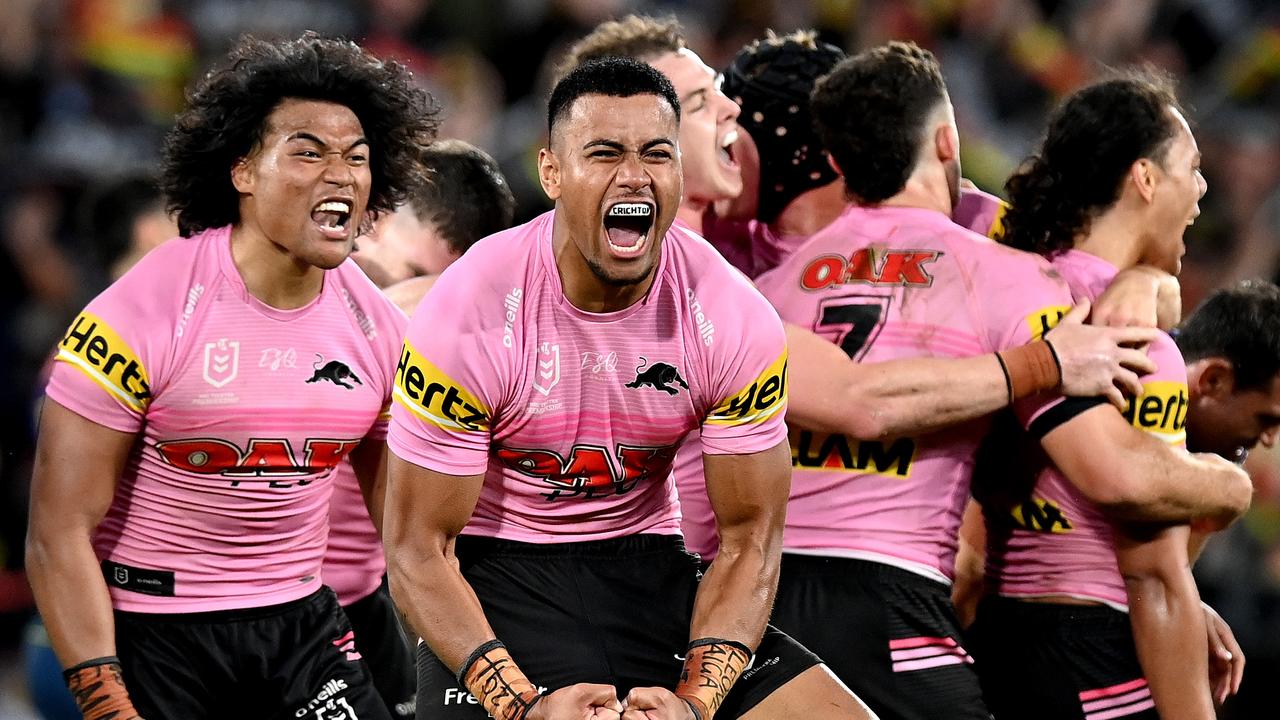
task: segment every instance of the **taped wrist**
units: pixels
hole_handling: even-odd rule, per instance
[[[748,667],[752,658],[752,652],[747,646],[739,642],[717,638],[701,638],[691,642],[688,647],[680,681],[675,690],[675,694],[689,704],[698,720],[711,720],[735,682]]]
[[[1049,342],[1045,340],[1039,340],[1025,345],[995,353],[1004,374],[1010,403],[1033,394],[1057,388],[1061,383],[1061,366],[1056,353]]]
[[[471,653],[461,667],[457,676],[459,683],[468,690],[495,720],[524,720],[532,708],[542,696],[518,667],[502,642],[495,639],[482,644]]]
[[[124,720],[138,717],[138,713],[133,707],[122,679],[122,671],[118,658],[114,656],[107,656],[86,661],[65,670],[63,676],[78,707],[85,720]]]

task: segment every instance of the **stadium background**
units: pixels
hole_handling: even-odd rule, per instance
[[[154,168],[161,136],[182,102],[183,88],[242,33],[292,36],[306,29],[358,39],[382,55],[402,59],[428,84],[446,114],[441,136],[468,140],[498,157],[518,200],[520,221],[546,207],[534,171],[551,68],[567,45],[600,21],[633,11],[676,14],[686,26],[691,46],[714,68],[721,68],[743,44],[771,29],[817,28],[822,38],[852,51],[893,38],[911,38],[940,55],[962,130],[966,176],[993,192],[1036,140],[1051,104],[1108,66],[1148,61],[1175,72],[1195,123],[1209,189],[1198,222],[1188,230],[1182,285],[1186,311],[1214,288],[1248,276],[1275,279],[1280,268],[1280,3],[1275,0],[612,0],[7,0],[0,28],[0,336],[0,720],[32,718],[24,696],[23,629],[33,611],[21,569],[38,374],[50,348],[78,309],[107,283],[107,267],[122,250],[113,221],[132,212],[128,194],[109,192]],[[1251,513],[1212,543],[1197,566],[1202,595],[1230,621],[1249,659],[1241,696],[1229,703],[1224,718],[1280,718],[1280,452],[1259,448],[1248,461],[1258,491]]]

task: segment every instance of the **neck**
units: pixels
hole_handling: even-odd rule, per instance
[[[838,217],[848,204],[841,181],[837,179],[829,184],[806,191],[795,197],[770,224],[771,229],[780,235],[799,236],[810,236],[823,229]]]
[[[255,229],[244,224],[233,225],[231,236],[231,250],[233,262],[250,294],[267,305],[280,309],[294,309],[306,305],[318,296],[323,286],[324,270],[299,260]]]
[[[1141,260],[1141,237],[1130,218],[1127,218],[1123,212],[1113,209],[1097,217],[1091,222],[1089,232],[1077,236],[1074,243],[1074,248],[1106,260],[1121,270],[1133,267]]]
[[[953,211],[950,189],[945,180],[936,181],[918,172],[911,175],[901,191],[880,204],[887,206],[906,207],[934,210],[950,217]]]
[[[608,284],[599,279],[584,259],[576,244],[571,241],[571,231],[563,224],[562,213],[556,213],[553,225],[553,253],[556,267],[566,299],[577,308],[586,312],[597,313],[615,312],[626,308],[643,298],[653,283],[655,271],[651,270],[645,278],[638,282],[624,285]]]
[[[683,222],[699,235],[703,234],[703,220],[705,213],[711,208],[711,203],[699,200],[686,198],[679,204],[675,218]]]

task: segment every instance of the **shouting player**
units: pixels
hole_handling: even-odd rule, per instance
[[[954,358],[992,353],[1009,372],[1008,399],[1026,396],[1015,408],[1028,420],[1053,401],[1052,395],[1026,393],[1054,364],[1050,347],[1027,344],[1051,326],[1072,302],[1069,291],[1040,257],[1000,246],[950,221],[960,190],[959,146],[951,105],[935,58],[912,44],[890,43],[846,60],[818,84],[810,105],[823,141],[840,169],[854,206],[757,283],[786,320],[815,328],[855,359]],[[949,594],[959,525],[978,443],[988,431],[986,421],[963,424],[940,433],[891,436],[827,434],[796,429],[791,433],[794,473],[775,622],[804,639],[883,718],[928,718],[944,707],[955,718],[988,718],[971,660],[962,645]],[[1178,519],[1188,503],[1227,516],[1247,503],[1247,479],[1232,465],[1178,454],[1127,426],[1117,410],[1105,407],[1071,416],[1072,403],[1052,415],[1061,427],[1044,440],[1050,456],[1080,458],[1079,447],[1090,447],[1088,461],[1074,463],[1070,477],[1117,512]]]
[[[73,693],[86,718],[185,718],[338,716],[387,718],[334,594],[320,584],[333,468],[348,456],[370,495],[385,463],[386,412],[404,317],[347,258],[371,214],[393,208],[417,181],[419,147],[432,137],[436,121],[428,97],[401,66],[375,58],[352,43],[307,36],[289,42],[244,41],[196,87],[166,142],[163,184],[183,236],[152,251],[78,315],[60,345],[42,416],[33,484],[28,566],[40,609]],[[289,366],[269,361],[287,355],[301,360]]]
[[[392,591],[425,643],[419,717],[588,718],[814,717],[867,717],[861,705],[807,652],[765,625],[773,593],[789,473],[785,448],[786,354],[782,326],[765,300],[702,239],[673,225],[681,193],[678,98],[664,75],[635,60],[611,58],[579,65],[556,85],[548,109],[550,144],[539,156],[540,180],[557,208],[524,225],[482,241],[445,273],[414,315],[397,370],[385,532]],[[690,431],[701,428],[708,488],[721,527],[722,553],[699,583],[697,559],[683,551],[670,466],[677,446]],[[756,651],[779,661],[749,667]],[[463,701],[469,690],[479,706]]]

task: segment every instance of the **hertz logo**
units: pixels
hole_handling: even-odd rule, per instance
[[[1131,399],[1123,415],[1133,426],[1159,437],[1166,442],[1173,444],[1185,443],[1186,436],[1185,427],[1189,399],[1187,385],[1181,382],[1171,381],[1153,381],[1144,384],[1142,396]]]
[[[101,319],[87,312],[82,312],[75,320],[60,343],[56,359],[74,365],[111,394],[121,403],[135,412],[143,412],[150,403],[151,395],[147,374],[136,354],[119,335]]]
[[[909,477],[916,449],[916,442],[910,438],[898,438],[889,444],[879,441],[853,441],[841,434],[828,435],[809,431],[800,431],[791,433],[792,459],[794,468],[843,471],[861,474],[877,474],[905,479]]]
[[[1051,501],[1033,497],[1011,508],[1011,514],[1014,521],[1019,527],[1035,532],[1059,534],[1071,532],[1073,527],[1069,520],[1063,515],[1060,507]]]
[[[1031,334],[1031,341],[1040,340],[1047,332],[1053,328],[1071,308],[1067,306],[1048,306],[1027,315],[1026,322]]]
[[[421,418],[445,430],[475,432],[484,432],[489,430],[489,410],[476,396],[464,389],[441,370],[419,354],[406,342],[403,347],[401,357],[396,370],[396,384],[393,395],[396,400]]]
[[[787,373],[787,353],[785,348],[781,355],[749,385],[721,403],[711,411],[707,418],[706,423],[725,425],[738,425],[764,422],[785,408],[787,399],[786,387]]]

